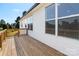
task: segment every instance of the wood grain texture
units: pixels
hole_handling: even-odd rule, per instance
[[[14,37],[7,37],[5,42],[4,40],[2,44],[2,49],[0,51],[0,56],[17,56],[15,45]]]
[[[37,40],[32,38],[32,37],[24,35],[22,35],[18,37],[16,35],[15,38],[15,42],[17,53],[18,56],[64,56],[64,54],[56,50],[55,49],[48,46],[42,43]]]

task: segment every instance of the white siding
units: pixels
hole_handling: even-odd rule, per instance
[[[33,31],[30,31],[29,29],[29,35],[44,43],[50,46],[51,47],[52,47],[62,52],[67,55],[79,55],[79,51],[78,53],[79,49],[79,44],[78,40],[68,38],[62,37],[57,37],[53,35],[49,34],[46,34],[45,31],[45,8],[42,8],[40,9],[34,14],[32,18],[33,20]]]
[[[27,19],[24,19],[24,20],[20,22],[20,28],[25,28],[25,25],[27,25]]]
[[[27,25],[27,19],[26,19],[20,22],[20,32],[21,36],[22,34],[26,34],[26,29],[25,25]]]
[[[54,48],[61,52],[62,52],[67,55],[79,55],[79,51],[78,53],[79,49],[79,41],[74,39],[64,37],[54,36],[56,35],[46,34],[45,31],[45,7],[43,7],[41,8],[34,13],[32,17],[33,21],[33,31],[29,30],[29,35],[38,40],[48,45],[49,46]]]

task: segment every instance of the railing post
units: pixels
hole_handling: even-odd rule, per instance
[[[2,40],[1,36],[2,36],[0,32],[0,47],[2,50]]]
[[[28,35],[28,28],[26,28],[26,35]]]
[[[5,30],[4,35],[6,41],[7,31],[8,30]]]
[[[20,34],[20,33],[19,29],[18,32],[18,38]]]
[[[0,32],[0,47],[2,50],[2,41],[6,39],[7,30],[4,30]]]
[[[3,34],[4,36],[4,41],[5,39],[5,30]]]
[[[5,34],[7,38],[7,29],[5,33]]]

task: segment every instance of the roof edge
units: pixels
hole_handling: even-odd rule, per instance
[[[26,15],[22,16],[20,20],[19,21],[31,11],[37,6],[41,3],[36,3],[28,10]]]

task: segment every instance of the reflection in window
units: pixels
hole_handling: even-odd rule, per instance
[[[58,16],[61,17],[70,15],[75,14],[79,14],[79,3],[62,3],[58,4]]]
[[[33,30],[33,24],[31,22],[29,25],[28,23],[28,28],[29,30]]]
[[[59,23],[59,27],[58,34],[64,36],[68,37],[75,38],[79,39],[79,16],[77,16],[68,18],[59,19],[58,25]]]
[[[55,4],[53,4],[49,5],[48,7],[46,7],[45,12],[46,16],[45,14],[46,17],[44,18],[48,19],[52,19],[55,18]]]
[[[45,28],[46,33],[53,34],[55,34],[55,18],[54,20],[55,16],[55,4],[53,4],[49,5],[47,8],[46,6],[45,13],[46,16],[45,17],[46,19],[45,24],[46,28],[45,26],[46,30]]]
[[[46,21],[46,33],[55,34],[55,20],[49,20],[51,21]]]
[[[33,30],[33,25],[32,18],[28,19],[28,30]]]

